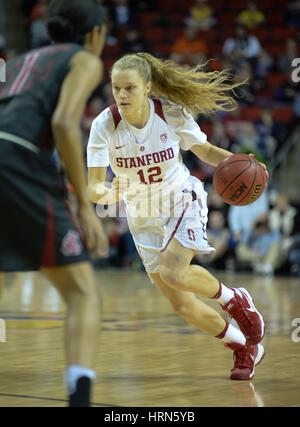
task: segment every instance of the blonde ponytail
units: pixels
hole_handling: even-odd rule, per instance
[[[231,83],[228,82],[233,79],[229,72],[225,70],[208,72],[204,70],[206,64],[193,67],[185,65],[180,65],[171,60],[161,60],[147,53],[139,53],[135,55],[126,55],[119,60],[114,64],[113,68],[125,69],[132,68],[136,69],[144,80],[145,84],[151,80],[152,84],[151,96],[166,98],[175,103],[185,107],[191,114],[210,114],[219,111],[231,111],[236,108],[237,103],[232,96],[234,89],[242,85],[245,82]]]

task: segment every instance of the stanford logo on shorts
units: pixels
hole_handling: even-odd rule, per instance
[[[167,139],[167,134],[165,133],[163,134],[162,135],[161,133],[160,138],[163,143],[166,143]]]
[[[71,230],[64,236],[66,237],[63,238],[61,250],[64,256],[77,256],[81,254],[82,250],[82,245],[79,233],[75,231]]]

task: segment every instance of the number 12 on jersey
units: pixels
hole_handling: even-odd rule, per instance
[[[162,177],[160,177],[161,173],[161,168],[157,166],[156,167],[152,167],[146,170],[145,172],[143,169],[141,169],[136,173],[139,175],[141,183],[146,184],[150,184],[162,182]],[[145,178],[145,173],[146,171],[146,176]]]

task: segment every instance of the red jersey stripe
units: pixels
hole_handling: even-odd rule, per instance
[[[42,267],[46,268],[55,267],[55,235],[54,212],[54,207],[52,203],[50,195],[47,190],[46,194],[47,212],[48,210],[47,226],[44,249],[43,253],[42,264],[41,262]]]
[[[36,59],[37,59],[40,54],[37,51],[26,56],[25,59],[24,63],[19,73],[9,91],[9,95],[14,95],[20,91],[24,84]]]
[[[164,248],[160,250],[161,253],[165,251],[169,244],[171,240],[174,236],[187,210],[189,206],[189,202],[187,202],[183,211],[180,217],[177,222],[175,227],[169,239]]]

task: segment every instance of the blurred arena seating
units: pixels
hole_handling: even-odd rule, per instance
[[[285,0],[272,1],[267,0],[258,4],[259,9],[265,14],[266,22],[262,25],[251,30],[249,33],[257,37],[262,47],[274,60],[272,68],[266,77],[264,92],[264,99],[274,102],[276,91],[289,81],[291,75],[278,69],[277,64],[278,58],[285,53],[285,47],[286,39],[291,38],[297,39],[299,33],[297,28],[292,28],[286,21],[286,13],[289,2]],[[140,30],[150,52],[162,58],[169,58],[173,42],[183,34],[188,9],[195,4],[195,0],[165,0],[161,2],[157,1],[155,6],[149,10],[138,10],[136,14],[136,25]],[[247,7],[248,1],[244,0],[212,0],[207,2],[214,12],[216,19],[216,25],[210,29],[198,32],[198,37],[203,39],[208,44],[209,52],[207,57],[216,59],[214,66],[220,67],[224,58],[222,52],[224,41],[234,35],[234,30],[239,12]],[[123,53],[122,46],[128,27],[121,27],[116,30],[117,43],[105,47],[103,58],[106,70],[110,69],[114,61]],[[286,124],[292,123],[293,117],[293,110],[291,104],[281,101],[274,105],[274,118]],[[243,105],[243,116],[245,120],[259,120],[261,110],[260,106]],[[300,46],[298,42],[298,52],[300,55]]]

